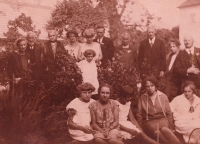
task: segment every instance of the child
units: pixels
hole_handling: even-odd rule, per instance
[[[135,119],[135,118],[130,107],[131,103],[131,101],[133,94],[133,88],[132,88],[128,85],[126,85],[121,88],[119,97],[116,101],[116,102],[119,107],[119,120],[120,128],[122,135],[123,139],[126,140],[128,139],[135,143],[136,142],[141,142],[147,144],[157,144],[157,142],[153,140],[143,133],[140,129],[139,125]]]
[[[83,82],[88,82],[92,84],[95,88],[95,91],[91,94],[97,94],[97,90],[99,86],[99,83],[97,78],[98,76],[97,72],[97,68],[96,64],[94,60],[94,58],[96,55],[95,51],[91,49],[86,50],[83,54],[83,55],[87,58],[83,60],[78,63],[79,68],[81,69],[83,80]]]

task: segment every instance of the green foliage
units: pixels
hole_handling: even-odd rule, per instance
[[[123,63],[121,63],[117,60],[116,60],[112,62],[111,62],[104,68],[102,67],[98,69],[98,74],[99,74],[98,78],[100,83],[105,83],[105,82],[111,85],[112,85],[114,93],[113,98],[116,98],[119,94],[119,92],[122,86],[127,85],[131,86],[135,91],[137,88],[136,86],[139,81],[140,83],[140,80],[138,72],[134,69],[131,68],[127,69],[125,68]]]
[[[106,20],[107,16],[103,9],[98,8],[94,8],[91,2],[87,0],[79,0],[81,1],[73,0],[64,0],[63,2],[59,3],[56,5],[56,9],[52,12],[51,18],[46,26],[46,29],[58,29],[60,36],[62,36],[62,33],[64,30],[68,30],[74,28],[79,29],[81,32],[85,29],[91,27],[95,27],[97,24],[102,23]],[[69,27],[66,29],[67,25]]]
[[[36,32],[37,36],[38,37],[39,37],[40,31],[41,30],[36,31],[32,21],[31,17],[27,17],[23,12],[21,15],[16,18],[14,19],[16,20],[10,20],[8,23],[7,28],[8,26],[8,30],[5,34],[4,32],[4,36],[6,36],[6,40],[7,44],[6,49],[9,50],[13,50],[15,47],[15,42],[18,38],[23,37],[23,33],[25,32],[32,31]]]

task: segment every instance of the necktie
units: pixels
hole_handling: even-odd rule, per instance
[[[151,40],[150,44],[151,48],[153,46],[153,42]]]

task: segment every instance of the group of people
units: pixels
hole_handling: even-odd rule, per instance
[[[66,36],[70,41],[65,47],[62,42],[57,40],[57,32],[53,30],[48,31],[49,40],[42,46],[35,42],[35,32],[28,32],[27,37],[18,39],[16,43],[18,50],[12,53],[9,59],[7,68],[8,72],[8,76],[12,79],[12,83],[11,87],[15,87],[15,95],[21,95],[23,90],[23,82],[21,79],[26,75],[28,70],[31,69],[31,76],[36,82],[35,87],[42,79],[47,89],[50,88],[55,78],[55,73],[57,68],[56,57],[59,51],[72,56],[76,61],[82,73],[83,83],[78,86],[78,90],[80,93],[80,97],[75,99],[67,106],[69,131],[72,138],[81,141],[100,143],[123,143],[121,139],[130,139],[136,141],[138,138],[146,143],[157,143],[159,140],[162,143],[180,143],[179,139],[175,136],[174,132],[182,133],[186,142],[192,130],[200,127],[199,95],[200,89],[200,49],[194,47],[194,42],[192,36],[185,36],[184,40],[185,50],[179,50],[180,42],[176,39],[172,39],[168,42],[171,49],[170,56],[166,60],[166,49],[163,41],[156,37],[156,29],[152,27],[147,28],[147,39],[141,42],[138,51],[134,49],[131,43],[131,38],[129,33],[122,33],[122,42],[120,46],[116,47],[111,39],[104,36],[105,28],[101,26],[95,29],[86,29],[83,33],[85,40],[84,44],[77,41],[78,33],[74,30],[68,31]],[[146,91],[139,96],[137,107],[136,121],[130,107],[130,94],[134,92],[130,86],[122,86],[122,91],[117,100],[111,100],[110,97],[113,92],[111,86],[107,84],[99,85],[97,67],[106,67],[107,62],[117,60],[124,64],[124,68],[132,68],[138,70],[143,81],[142,87]],[[166,89],[162,92],[158,90],[157,79],[161,77],[166,79]],[[91,95],[98,95],[99,99],[95,101],[91,99]],[[142,77],[149,74],[149,69],[155,77]],[[148,71],[144,68],[148,66]]]

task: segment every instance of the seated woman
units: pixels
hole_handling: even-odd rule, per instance
[[[16,45],[18,49],[18,51],[11,53],[11,55],[8,61],[8,66],[7,68],[8,76],[11,80],[11,82],[10,87],[11,85],[10,91],[15,96],[22,97],[22,96],[24,92],[24,87],[25,87],[24,83],[23,78],[27,76],[28,70],[29,57],[27,53],[25,52],[26,50],[27,43],[26,39],[22,38],[20,38],[16,41]]]
[[[137,119],[140,126],[146,134],[152,138],[156,139],[157,136],[157,140],[158,142],[160,138],[161,143],[168,144],[170,143],[175,144],[180,144],[179,140],[178,139],[170,128],[170,125],[173,126],[171,109],[170,109],[168,97],[163,93],[158,90],[157,89],[157,83],[156,78],[152,77],[146,77],[143,81],[143,85],[146,89],[146,93],[142,94],[139,99],[138,103],[137,114]]]
[[[86,60],[83,60],[78,63],[78,67],[80,68],[81,72],[82,72],[83,82],[88,82],[92,84],[95,88],[95,91],[91,94],[97,94],[97,91],[99,86],[99,82],[97,78],[98,78],[97,68],[96,64],[94,60],[94,58],[96,54],[94,50],[90,49],[86,50],[83,54],[86,58]]]
[[[80,93],[80,97],[78,98],[76,98],[69,103],[66,108],[68,115],[68,124],[70,136],[75,140],[77,140],[76,143],[83,144],[81,143],[93,144],[93,134],[92,136],[93,131],[90,127],[91,118],[90,115],[90,111],[88,107],[93,101],[95,100],[91,99],[92,92],[96,89],[89,83],[83,83],[79,85],[78,84],[77,88]]]
[[[92,123],[91,124],[94,130],[96,130],[96,133],[94,133],[94,140],[95,144],[123,144],[123,142],[121,140],[121,135],[119,129],[119,114],[118,107],[114,100],[111,100],[110,97],[112,94],[112,87],[108,84],[101,84],[98,90],[99,98],[100,99],[94,102],[89,106],[90,110]]]
[[[119,97],[116,101],[116,102],[119,107],[119,120],[120,128],[122,135],[122,136],[124,140],[129,139],[131,139],[131,142],[138,142],[148,144],[158,144],[157,142],[150,138],[145,134],[141,131],[139,126],[133,115],[130,105],[131,105],[131,100],[133,96],[133,88],[132,88],[128,85],[126,85],[121,88]]]
[[[78,52],[78,60],[80,60],[80,61],[84,59],[86,59],[84,55],[83,54],[87,49],[91,49],[95,51],[96,55],[94,58],[95,62],[100,63],[100,62],[103,57],[101,49],[100,44],[96,43],[98,42],[93,42],[93,38],[95,34],[95,33],[94,29],[86,29],[83,34],[86,39],[86,43],[83,43],[81,46],[81,47]]]
[[[68,31],[66,35],[66,36],[69,40],[70,41],[69,44],[68,43],[65,47],[65,49],[68,53],[69,54],[75,58],[77,61],[78,56],[78,52],[81,46],[77,41],[78,33],[74,30],[70,30],[72,31]]]
[[[183,94],[180,95],[174,98],[170,104],[172,110],[175,123],[175,128],[177,132],[183,134],[183,139],[184,137],[185,142],[188,142],[189,137],[192,131],[196,128],[200,128],[200,98],[195,95],[195,86],[193,82],[191,81],[186,81],[182,86],[182,88]]]

